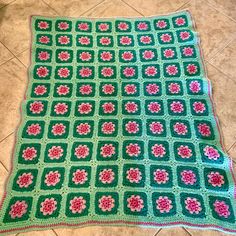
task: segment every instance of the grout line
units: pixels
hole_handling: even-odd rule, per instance
[[[226,74],[222,71],[209,61],[207,59],[206,62],[210,64],[212,66],[217,70],[220,72],[229,79],[233,82],[235,83],[235,80]]]
[[[58,12],[46,2],[44,0],[40,0],[51,9],[58,15],[60,16],[62,14],[58,14],[60,13]]]
[[[122,2],[131,8],[138,13],[143,16],[145,16],[145,15],[132,6],[125,1],[126,0],[121,0]]]
[[[53,229],[50,230],[53,231],[56,236],[59,236],[55,230]]]
[[[14,0],[6,4],[1,7],[0,6],[0,10],[7,6],[16,1],[17,0]]]
[[[187,5],[192,2],[190,1],[192,0],[190,0],[186,2],[175,10],[176,11],[178,11],[182,9]]]
[[[1,140],[0,139],[0,144],[2,142],[14,133],[14,131],[12,132],[5,137]]]
[[[162,229],[163,228],[158,229],[157,232],[152,236],[157,236],[160,232]]]
[[[7,172],[9,172],[9,171],[5,165],[3,164],[1,160],[0,159],[0,163]]]
[[[206,3],[208,5],[213,8],[217,11],[224,15],[225,16],[236,23],[236,19],[235,19],[228,15],[223,11],[222,11],[218,8],[217,7],[218,4],[215,5],[211,3],[207,0]],[[223,7],[223,8],[225,11],[227,10]]]
[[[233,148],[236,143],[236,141],[227,149],[229,150],[225,150],[228,152]]]
[[[102,0],[102,1],[96,4],[90,8],[86,10],[82,13],[77,16],[82,16],[88,12],[94,9],[100,5],[107,0]]]
[[[191,236],[193,235],[184,227],[182,227],[184,231],[186,231],[187,234]]]

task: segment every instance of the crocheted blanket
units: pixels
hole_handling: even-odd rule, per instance
[[[17,139],[13,156],[14,161],[1,208],[0,225],[0,234],[49,228],[70,226],[77,227],[92,225],[112,225],[153,227],[180,226],[216,229],[231,233],[236,233],[234,183],[230,160],[222,148],[218,128],[211,101],[211,87],[207,79],[199,44],[199,39],[188,11],[180,11],[172,14],[145,18],[110,18],[99,19],[32,16],[31,21],[32,36],[31,55],[31,65],[29,69],[29,82],[25,98],[22,104],[22,121],[18,128]]]

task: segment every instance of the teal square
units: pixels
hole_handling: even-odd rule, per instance
[[[187,115],[187,111],[186,104],[185,100],[179,99],[168,99],[167,102],[168,107],[168,111],[169,115],[174,116],[185,116]]]
[[[31,100],[27,102],[26,108],[26,112],[28,116],[37,116],[41,117],[46,115],[44,114],[46,114],[48,105],[48,101],[40,100]]]
[[[140,140],[125,140],[123,141],[122,156],[123,158],[129,160],[140,160],[144,159],[144,142]]]
[[[56,63],[72,63],[73,59],[73,50],[65,49],[56,49]]]
[[[118,159],[119,150],[118,149],[119,143],[114,141],[106,140],[108,141],[98,141],[97,150],[97,156],[96,156],[98,161],[113,161]]]
[[[200,189],[201,188],[200,183],[200,178],[198,170],[198,168],[189,166],[177,166],[177,173],[178,185],[182,188],[196,189]]]
[[[65,168],[61,167],[55,167],[51,168],[44,168],[43,171],[41,179],[41,184],[40,188],[44,190],[61,189],[64,181],[65,172]]]
[[[137,35],[138,45],[141,46],[151,46],[155,45],[154,37],[153,34],[139,34]]]
[[[68,186],[72,188],[83,188],[88,187],[90,186],[91,176],[91,167],[89,166],[85,166],[79,165],[81,166],[72,166],[70,170],[69,177],[69,181]]]
[[[117,38],[117,45],[120,47],[133,47],[134,45],[134,39],[133,35],[129,35],[121,34],[123,35],[118,35]]]
[[[100,22],[96,22],[96,33],[111,33],[112,31],[112,23],[108,21],[98,21]]]
[[[159,31],[160,30],[166,30],[170,28],[170,23],[168,19],[164,18],[158,18],[160,19],[155,19],[153,23],[154,23],[154,26],[155,30]]]
[[[42,219],[46,219],[58,217],[58,216],[60,212],[62,196],[58,194],[50,194],[46,195],[40,195],[38,199],[37,206],[36,215],[35,213],[36,218]],[[49,208],[49,210],[47,206],[48,201],[51,206],[51,204],[56,208]],[[44,215],[42,211],[42,209],[46,210],[45,211]],[[44,203],[45,205],[43,208],[42,206]]]
[[[117,192],[109,192],[105,191],[107,192],[96,192],[95,197],[95,211],[97,215],[102,215],[106,216],[113,215],[117,214],[119,206],[119,196]]]
[[[56,37],[56,46],[59,47],[59,46],[62,47],[71,47],[73,45],[73,41],[72,36],[71,34],[56,34],[55,39]]]
[[[81,162],[86,161],[90,161],[92,157],[93,151],[93,143],[91,142],[74,142],[71,151],[71,160],[77,162],[77,161]]]
[[[47,65],[37,65],[34,67],[33,74],[34,79],[39,80],[49,80],[51,77],[52,71],[52,67]]]
[[[38,121],[30,120],[25,123],[22,133],[22,138],[35,139],[41,139],[43,137],[44,133],[45,122],[43,121]]]
[[[118,120],[114,119],[100,119],[98,123],[98,136],[103,137],[116,137],[118,134]]]
[[[57,20],[55,23],[55,30],[61,32],[70,32],[72,29],[72,21],[66,20]]]
[[[162,94],[162,83],[160,82],[144,82],[143,85],[144,91],[144,95],[147,96],[161,96]]]
[[[54,88],[53,98],[54,97],[71,97],[72,93],[73,84],[71,83],[55,83]]]
[[[76,35],[76,46],[79,47],[93,47],[93,39],[92,35],[78,34],[80,35]]]
[[[138,97],[140,94],[140,84],[135,82],[122,82],[121,87],[122,92],[122,96],[133,97]]]
[[[118,109],[118,101],[112,100],[101,100],[99,106],[99,115],[104,116],[112,116],[117,115]]]
[[[184,216],[195,218],[193,219],[200,218],[204,218],[206,217],[205,213],[205,209],[203,197],[201,195],[188,193],[180,193],[180,200],[182,208],[182,212]],[[195,208],[191,208],[191,204],[195,204],[197,203],[199,207],[198,210],[195,206]],[[189,203],[189,207],[188,205]]]
[[[196,58],[196,49],[194,45],[183,45],[185,46],[180,46],[180,51],[182,59],[183,58]]]
[[[36,169],[30,169],[26,168],[28,169],[19,169],[15,175],[13,182],[12,189],[16,191],[22,192],[26,192],[33,191],[35,187],[36,182],[38,173],[38,170]]]
[[[171,188],[173,185],[173,174],[172,169],[170,166],[160,165],[151,165],[150,168],[150,185],[153,187],[167,188]]]
[[[138,67],[134,65],[131,65],[127,66],[120,66],[120,77],[123,79],[137,79],[138,77]]]
[[[75,25],[76,27],[75,26],[75,31],[80,32],[87,33],[92,32],[92,22],[83,20],[84,21],[78,20],[80,21],[77,21]]]
[[[67,154],[67,143],[64,143],[61,142],[57,143],[47,143],[44,154],[44,162],[47,163],[60,163],[64,162]]]
[[[95,83],[91,83],[93,82],[89,83],[77,83],[76,97],[94,97],[95,95]]]
[[[108,66],[99,66],[98,69],[98,74],[99,78],[104,79],[115,79],[117,75],[116,66],[110,65]]]
[[[51,114],[50,114],[51,116],[60,117],[68,117],[70,115],[71,109],[71,102],[69,101],[60,100],[58,101],[53,101],[51,107]]]
[[[150,64],[148,65],[142,65],[142,76],[143,78],[152,79],[159,79],[160,77],[160,65],[156,64]]]
[[[80,63],[93,63],[94,61],[94,51],[92,50],[77,50],[77,62]]]
[[[31,91],[31,95],[29,95],[33,98],[44,98],[49,96],[50,90],[51,85],[48,83],[33,83],[32,86]]]
[[[71,66],[56,66],[55,69],[55,79],[60,80],[65,80],[69,79],[68,80],[72,78],[73,74],[73,67]]]
[[[205,99],[190,99],[190,106],[192,115],[197,116],[207,116],[209,113],[209,111],[207,103]]]
[[[196,136],[197,138],[205,140],[213,140],[215,139],[215,135],[213,127],[211,122],[206,120],[194,120],[194,125]]]
[[[195,147],[193,143],[185,142],[174,142],[174,155],[176,160],[178,161],[185,162],[189,162],[189,163],[197,161],[196,160],[196,156]]]
[[[151,28],[150,21],[145,21],[141,20],[143,21],[135,21],[135,31],[140,32],[146,32],[151,30]]]
[[[177,38],[179,43],[192,42],[193,42],[194,38],[194,35],[192,31],[190,30],[185,29],[183,30],[177,30],[176,32]]]
[[[95,101],[91,100],[79,100],[81,101],[76,101],[75,106],[75,111],[74,115],[77,117],[82,117],[93,116],[95,111]]]
[[[36,37],[36,43],[41,45],[52,46],[53,41],[52,39],[52,35],[48,34],[37,34]]]
[[[183,62],[184,72],[186,76],[199,76],[201,74],[201,70],[200,65],[198,62],[194,61],[189,61],[191,62]]]
[[[91,138],[93,136],[94,126],[94,121],[90,120],[76,120],[74,123],[73,133],[73,137],[80,138]]]
[[[94,79],[95,74],[95,70],[94,66],[79,66],[77,67],[77,71],[76,78],[79,79]]]
[[[161,47],[161,56],[162,60],[170,60],[177,59],[177,54],[176,47]]]
[[[142,134],[142,121],[139,119],[123,119],[122,124],[123,136],[141,136]]]
[[[153,48],[147,48],[143,49],[140,49],[139,52],[140,60],[143,62],[156,61],[158,57],[157,52],[157,50]]]
[[[52,22],[50,20],[40,19],[36,19],[35,22],[35,30],[38,31],[51,31],[52,29]]]
[[[69,121],[53,120],[51,120],[49,124],[48,131],[48,138],[53,139],[60,139],[67,138],[69,133]]]
[[[175,80],[171,80],[173,81],[167,81],[165,82],[166,90],[166,95],[173,96],[183,95],[184,93],[183,87],[183,83],[181,81]]]
[[[97,36],[97,46],[100,47],[113,47],[114,43],[114,40],[112,36],[108,35],[104,35],[102,36]]]
[[[48,63],[52,61],[52,50],[43,48],[36,48],[35,58],[35,62],[38,63]]]
[[[187,79],[186,84],[187,89],[187,93],[190,95],[202,95],[204,90],[203,83],[203,81],[199,79]]]
[[[141,113],[141,104],[139,100],[123,100],[122,103],[122,114],[125,115],[140,115]]]
[[[132,191],[128,191],[124,192],[124,213],[128,215],[142,216],[146,216],[148,214],[148,210],[147,197],[146,193],[142,192]],[[132,203],[133,201],[134,203],[133,205]],[[134,204],[136,203],[138,203],[139,204]]]
[[[180,77],[181,73],[180,64],[178,63],[164,63],[163,66],[164,76],[168,78],[176,77]]]
[[[87,193],[78,192],[74,193],[70,193],[67,195],[66,206],[66,216],[69,217],[73,217],[77,218],[78,217],[82,217],[88,215],[90,206],[90,195]]]
[[[118,166],[116,165],[98,165],[96,171],[96,179],[95,186],[98,187],[116,187],[118,183]]]
[[[174,36],[172,32],[171,31],[167,31],[162,33],[157,33],[158,41],[160,45],[171,44],[175,43],[174,42]]]
[[[170,120],[170,124],[171,134],[172,137],[183,138],[191,138],[191,131],[189,121],[180,119],[178,120]]]
[[[132,63],[136,62],[137,59],[135,50],[119,50],[119,62],[126,63]]]
[[[148,143],[148,153],[149,159],[157,161],[168,161],[170,157],[169,147],[169,143],[165,141],[158,141],[150,140]]]
[[[165,120],[161,119],[147,119],[146,122],[146,127],[147,135],[151,136],[160,137],[166,137],[166,132],[167,134],[166,128],[166,124]]]
[[[145,114],[148,115],[160,115],[158,116],[164,115],[164,109],[163,100],[153,99],[151,100],[146,100],[145,103]]]
[[[115,62],[115,51],[113,50],[98,50],[98,62],[105,63]]]
[[[66,205],[66,209],[65,213],[67,217],[82,217],[88,215],[90,206],[90,195],[87,193],[79,192],[75,192],[77,193],[69,193],[67,196]]]
[[[172,18],[172,21],[173,25],[175,28],[186,27],[188,26],[188,20],[186,15],[178,15],[180,16],[176,16]]]
[[[115,82],[101,82],[99,86],[99,95],[103,97],[116,97],[118,92],[118,84]]]
[[[157,217],[166,217],[176,215],[177,212],[176,205],[175,195],[173,193],[165,192],[156,192],[152,193],[152,202],[154,215]]]
[[[18,162],[21,164],[36,164],[38,163],[41,151],[41,144],[37,143],[23,143],[22,145],[21,143],[20,150],[18,156]]]
[[[115,22],[115,26],[116,32],[131,32],[132,26],[131,27],[131,23],[130,21],[120,20],[116,20]]]
[[[145,167],[144,165],[132,164],[124,164],[123,167],[123,184],[124,186],[135,187],[144,187],[145,185],[145,181],[146,177],[145,172]]]

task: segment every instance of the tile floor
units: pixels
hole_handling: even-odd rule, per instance
[[[11,153],[13,145],[16,128],[20,118],[19,108],[25,89],[27,81],[27,68],[29,64],[29,42],[30,38],[29,23],[29,16],[33,14],[51,16],[55,15],[74,16],[108,17],[109,16],[145,16],[166,13],[187,8],[191,11],[195,20],[201,38],[201,42],[208,72],[208,76],[212,83],[213,87],[213,95],[216,111],[220,121],[222,133],[225,148],[236,165],[236,114],[235,110],[236,104],[236,6],[236,0],[121,0],[9,0],[0,0],[0,80],[1,80],[0,95],[0,199],[3,194],[4,184],[11,166]],[[59,229],[17,234],[19,236],[27,235],[52,236],[70,236],[74,235],[93,236],[128,236],[132,235],[139,236],[192,236],[222,236],[225,234],[214,231],[203,231],[184,228],[183,227],[168,229],[148,229],[117,227],[89,227],[80,229]]]

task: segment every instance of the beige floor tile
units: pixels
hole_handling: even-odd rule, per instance
[[[235,40],[231,42],[228,46],[218,53],[215,56],[210,62],[219,69],[227,75],[236,81],[236,76],[235,78],[236,72],[236,38]]]
[[[0,0],[0,8],[1,8],[10,3],[14,1],[15,0]]]
[[[8,171],[4,168],[2,164],[0,162],[0,201],[1,203],[4,195],[5,187],[5,183],[7,179],[8,175]]]
[[[190,0],[124,0],[125,2],[133,7],[146,16],[149,15],[154,15],[163,14],[175,11],[189,1]]]
[[[0,160],[7,170],[10,170],[11,166],[11,161],[12,157],[13,149],[15,138],[15,133],[14,133],[10,135],[5,139],[1,142],[0,143]]]
[[[140,16],[140,14],[127,5],[121,1],[120,0],[116,0],[110,1],[108,0],[99,5],[95,8],[85,13],[83,16],[90,17],[105,17],[124,16],[132,16],[130,17],[136,16]]]
[[[190,228],[186,229],[190,232],[192,236],[226,236],[229,235],[218,231],[212,230],[197,230]]]
[[[46,3],[54,9],[61,15],[65,16],[69,16],[74,17],[79,16],[86,11],[100,3],[105,0],[78,0],[80,1],[74,0],[66,0],[68,1],[60,0],[56,0],[58,1],[52,0],[45,0]]]
[[[34,14],[41,15],[49,15],[47,16],[55,15],[55,13],[48,5],[41,1],[37,0],[16,0],[16,1],[0,9],[0,16],[1,20],[0,31],[0,41],[5,45],[16,55],[20,53],[29,48],[30,34],[30,29],[29,25],[30,15]]]
[[[0,76],[1,80],[0,93],[0,121],[1,119],[0,128],[0,141],[16,129],[20,119],[20,114],[19,110],[20,104],[23,98],[27,81],[27,73],[26,69],[18,60],[14,58],[0,66]]]
[[[233,18],[236,19],[236,8],[235,4],[236,4],[235,0],[223,0],[225,1],[219,0],[208,0],[208,2],[212,4],[214,7],[220,11],[221,11]]]
[[[14,56],[0,41],[0,56],[1,54],[0,61],[0,65],[14,57]]]
[[[229,156],[235,161],[236,164],[236,140],[234,143],[228,151]]]
[[[30,49],[28,49],[23,52],[15,56],[28,68],[30,64]]]
[[[185,236],[189,236],[189,235],[183,228],[177,227],[175,228],[165,228],[161,229],[161,231],[156,235],[159,236],[178,236],[176,235]]]
[[[182,8],[188,8],[192,14],[197,26],[197,30],[200,34],[202,48],[206,59],[210,59],[218,50],[224,47],[232,38],[235,31],[236,23],[210,6],[210,5],[206,4],[204,0],[194,0]]]
[[[58,235],[59,236],[63,236],[67,235],[74,236],[82,235],[85,236],[153,236],[158,230],[158,228],[154,229],[147,229],[135,227],[83,227],[85,228],[75,229],[55,229],[55,231]]]
[[[46,230],[44,231],[33,231],[21,233],[17,234],[17,236],[33,236],[31,235],[38,236],[56,236],[56,234],[51,230]]]
[[[236,116],[235,110],[236,104],[236,98],[235,94],[236,88],[236,82],[235,82],[227,77],[222,73],[214,67],[208,63],[207,65],[208,73],[208,77],[211,81],[212,82],[213,94],[213,98],[215,105],[216,113],[219,119],[219,120],[224,142],[224,146],[225,146],[227,150],[232,144],[236,138],[236,122],[235,124]]]

